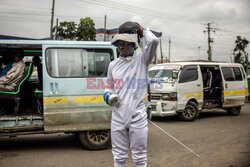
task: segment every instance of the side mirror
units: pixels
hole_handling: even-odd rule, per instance
[[[173,71],[172,73],[172,77],[173,79],[177,79],[178,77],[178,71]]]

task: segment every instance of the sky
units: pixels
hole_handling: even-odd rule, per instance
[[[207,27],[206,23],[211,23],[211,27],[215,30],[210,33],[213,39],[212,50],[212,60],[217,61],[230,62],[233,57],[233,51],[235,44],[236,36],[240,36],[245,38],[250,42],[250,0],[158,0],[122,0],[118,1],[114,0],[55,0],[54,21],[58,18],[59,22],[68,21],[73,21],[78,24],[81,18],[89,17],[93,19],[95,23],[95,28],[104,28],[104,16],[107,15],[107,28],[110,29],[119,27],[123,23],[127,21],[135,21],[146,27],[158,32],[162,32],[162,44],[163,58],[169,57],[169,39],[171,40],[170,51],[170,60],[196,60],[198,59],[207,60],[208,36],[204,31]],[[0,0],[0,35],[7,35],[32,38],[44,38],[49,37],[50,31],[52,0]],[[250,46],[245,50],[250,54]]]

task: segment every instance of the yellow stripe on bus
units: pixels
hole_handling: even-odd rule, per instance
[[[203,92],[199,92],[201,93],[197,93],[197,97],[199,98],[203,97]]]
[[[43,100],[45,105],[48,104],[69,104],[69,98],[67,97],[44,97]]]
[[[230,95],[231,94],[231,90],[225,90],[224,93],[224,95]]]
[[[186,94],[187,98],[189,98],[195,96],[195,94],[193,93],[188,93],[190,94]]]
[[[224,95],[228,95],[235,94],[233,95],[238,94],[244,94],[248,92],[248,89],[243,89],[239,90],[231,90],[233,91],[229,90],[225,90],[224,93]]]
[[[73,103],[100,103],[104,102],[103,96],[80,96],[78,97],[74,97],[74,99]]]
[[[232,94],[245,94],[245,89],[241,90],[233,90]]]
[[[246,88],[245,91],[245,93],[248,93],[248,88]]]
[[[203,97],[203,92],[198,92],[200,93],[195,93],[197,94],[193,93],[185,94],[187,97],[188,98],[196,96],[199,98]]]

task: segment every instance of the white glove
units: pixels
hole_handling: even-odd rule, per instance
[[[116,94],[112,94],[109,96],[108,103],[110,106],[116,106],[118,107],[120,104],[120,99],[118,95]]]

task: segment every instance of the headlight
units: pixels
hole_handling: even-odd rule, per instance
[[[177,92],[172,92],[170,93],[166,93],[162,94],[162,100],[176,101],[177,99]]]
[[[177,92],[171,92],[170,94],[170,98],[176,99],[177,97]]]
[[[164,93],[163,95],[162,93],[162,99],[164,100],[168,100],[169,98],[169,94],[168,93]]]

